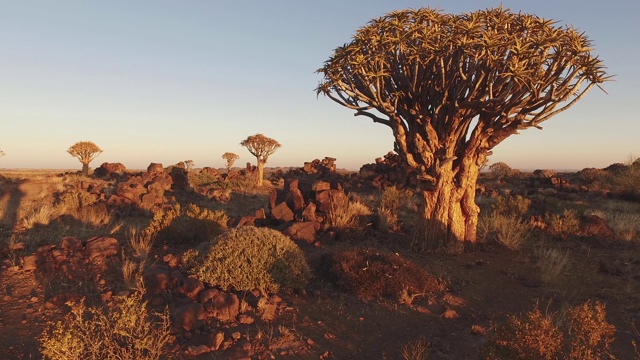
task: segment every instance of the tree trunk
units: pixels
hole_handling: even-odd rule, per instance
[[[442,169],[433,188],[422,192],[425,201],[423,217],[438,225],[441,229],[445,238],[441,240],[445,243],[453,240],[475,242],[479,208],[475,202],[475,189],[479,170],[473,159],[464,159],[456,176],[450,165]]]
[[[82,174],[86,176],[90,175],[89,174],[89,163],[81,163],[83,164],[82,169]]]
[[[259,160],[258,159],[257,166],[256,184],[259,188],[260,187],[263,185],[264,167],[265,163]]]

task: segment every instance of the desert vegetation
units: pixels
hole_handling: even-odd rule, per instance
[[[316,91],[394,131],[395,149],[355,172],[338,171],[335,158],[316,159],[288,169],[269,169],[264,166],[281,143],[258,133],[241,142],[257,160],[256,166],[232,168],[239,155],[224,153],[225,168],[197,167],[190,159],[168,166],[151,162],[145,171],[131,171],[120,163],[104,163],[89,174],[89,163],[102,152],[93,142],[79,142],[68,150],[84,164],[81,172],[3,171],[0,177],[0,352],[6,359],[141,359],[278,358],[327,359],[364,358],[401,359],[639,359],[637,331],[640,275],[640,160],[570,173],[544,169],[524,173],[500,161],[487,166],[491,149],[516,131],[537,126],[570,106],[608,78],[599,59],[590,55],[588,38],[571,27],[558,28],[550,21],[500,8],[454,16],[430,9],[397,11],[376,19],[358,31],[351,42],[338,49],[319,71],[324,78]]]

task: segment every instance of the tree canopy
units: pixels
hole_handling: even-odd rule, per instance
[[[264,170],[264,166],[268,159],[281,145],[276,140],[257,133],[256,135],[250,136],[239,144],[245,146],[253,156],[255,156],[257,160],[257,168],[258,172],[256,176],[256,184],[262,187]]]
[[[350,43],[338,48],[319,71],[324,77],[316,92],[326,95],[338,103],[391,128],[396,140],[396,150],[410,165],[427,170],[440,162],[456,156],[458,161],[468,153],[490,150],[507,137],[529,127],[538,127],[542,122],[574,105],[592,87],[608,79],[601,60],[591,54],[592,44],[585,34],[569,26],[557,27],[555,22],[532,15],[512,12],[499,8],[454,15],[427,8],[392,12],[371,22],[357,31]]]
[[[79,159],[79,160],[83,165],[83,174],[87,175],[89,168],[88,166],[90,162],[103,152],[97,145],[92,142],[88,141],[80,141],[71,146],[67,151],[71,155]]]
[[[478,167],[486,163],[490,150],[509,136],[529,127],[541,128],[540,124],[574,105],[594,86],[598,86],[609,79],[601,60],[592,54],[592,43],[585,34],[570,26],[559,26],[553,21],[529,14],[513,13],[500,7],[461,14],[448,14],[429,8],[395,11],[373,20],[357,31],[350,42],[334,50],[333,54],[317,72],[324,76],[315,91],[362,115],[391,128],[394,138],[394,148],[406,164],[418,173],[425,198],[425,218],[438,220],[455,238],[474,240],[479,209],[474,201]]]

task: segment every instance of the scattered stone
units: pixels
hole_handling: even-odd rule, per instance
[[[196,345],[190,345],[187,350],[187,354],[193,356],[197,356],[211,352],[211,350],[208,346],[204,345],[200,345],[194,346]]]
[[[184,280],[182,284],[176,290],[177,292],[186,296],[193,300],[197,299],[199,292],[205,288],[203,282],[196,278],[189,277]]]
[[[191,331],[193,329],[198,325],[200,321],[205,319],[205,312],[202,304],[186,304],[176,309],[173,317],[176,326],[180,327],[187,331]]]

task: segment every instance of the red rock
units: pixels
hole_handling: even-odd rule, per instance
[[[205,314],[204,309],[202,304],[186,304],[176,309],[173,316],[175,325],[184,329],[185,330],[190,331],[196,327],[200,322],[200,321],[205,319]]]
[[[29,271],[31,270],[35,270],[37,269],[38,259],[37,255],[33,254],[35,255],[29,255],[24,257],[22,261],[22,266],[23,270]]]
[[[71,236],[67,236],[62,239],[60,247],[64,250],[68,252],[76,251],[80,251],[83,249],[82,242],[78,239],[75,237]]]
[[[290,206],[293,211],[295,211],[302,210],[304,206],[305,201],[302,194],[300,190],[297,187],[290,190],[289,191],[289,199],[287,202]]]
[[[208,346],[204,345],[190,345],[192,346],[188,346],[187,351],[188,355],[195,356],[197,356],[211,352],[211,350]]]
[[[314,189],[317,193],[320,192],[324,191],[332,189],[331,188],[331,184],[328,182],[318,180],[315,185]]]
[[[294,222],[282,232],[284,234],[290,237],[295,240],[299,240],[304,241],[310,244],[316,241],[316,231],[320,229],[320,224],[316,222]]]
[[[158,293],[162,291],[170,288],[170,275],[168,270],[155,267],[152,267],[146,271],[143,278],[147,291],[152,294]]]
[[[148,166],[147,171],[149,174],[162,173],[164,169],[163,168],[162,164],[158,163],[152,163]]]
[[[88,255],[88,259],[92,260],[98,257],[102,257],[106,258],[110,256],[113,256],[118,254],[120,250],[120,246],[117,239],[109,237],[103,236],[98,236],[100,237],[95,237],[88,240],[85,246],[85,251]]]
[[[204,289],[204,284],[199,279],[193,278],[186,278],[181,286],[176,289],[177,292],[186,296],[193,300],[197,299],[199,292]]]
[[[294,214],[284,201],[271,210],[271,214],[274,219],[288,221],[293,221],[294,217]]]
[[[316,205],[313,203],[309,203],[305,208],[302,214],[302,217],[304,221],[316,221]]]
[[[213,291],[200,299],[207,298],[207,301],[203,303],[204,308],[208,316],[214,317],[220,321],[232,321],[238,316],[240,303],[238,297],[234,294],[221,291],[213,293]]]

